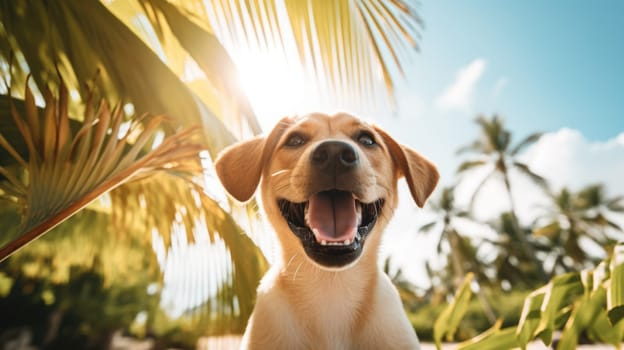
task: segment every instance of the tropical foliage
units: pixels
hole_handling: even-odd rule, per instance
[[[457,349],[508,349],[520,347],[524,349],[531,340],[538,338],[546,345],[552,344],[556,330],[563,330],[554,345],[556,349],[575,349],[583,336],[590,341],[612,344],[617,347],[621,346],[624,335],[624,292],[622,288],[624,280],[624,243],[616,245],[612,255],[595,268],[555,276],[548,284],[530,293],[525,300],[520,319],[517,326],[501,329],[502,322],[498,320],[491,329],[476,337],[458,345]],[[458,324],[466,311],[466,305],[471,293],[469,283],[471,275],[458,291],[454,300],[444,311],[436,323],[435,329],[438,335],[435,339],[439,349],[442,335],[452,338]]]
[[[255,230],[256,202],[241,207],[229,201],[215,181],[211,161],[222,148],[243,137],[262,132],[251,105],[243,93],[234,61],[226,49],[241,47],[285,52],[294,47],[298,60],[319,89],[341,98],[365,104],[384,90],[391,97],[395,80],[402,75],[402,64],[417,50],[421,22],[411,1],[370,0],[199,1],[195,0],[69,1],[0,1],[0,73],[6,85],[0,91],[0,223],[0,308],[7,313],[0,321],[0,342],[19,337],[46,348],[106,348],[117,331],[156,339],[155,347],[195,347],[197,337],[241,332],[253,306],[255,288],[268,263],[260,247],[267,242]],[[458,152],[471,155],[458,166],[459,182],[484,170],[467,209],[455,203],[455,188],[444,188],[431,207],[439,216],[420,229],[427,234],[440,233],[438,249],[447,262],[440,271],[428,267],[433,286],[427,291],[418,290],[388,259],[384,268],[398,288],[415,327],[424,339],[468,339],[491,325],[490,329],[463,344],[461,348],[496,349],[523,346],[536,337],[549,344],[560,329],[559,348],[570,349],[581,339],[617,344],[623,339],[624,269],[622,262],[622,229],[614,218],[624,212],[623,197],[609,198],[601,184],[578,190],[550,189],[544,179],[519,160],[520,153],[542,135],[532,134],[515,144],[501,117],[477,117],[478,138]],[[495,238],[471,237],[463,232],[462,222],[475,221],[472,208],[483,186],[494,179],[503,182],[510,210],[486,225],[496,232]],[[524,175],[550,196],[552,202],[529,228],[520,224],[514,198],[513,172]],[[528,294],[523,306],[503,308],[522,293]],[[614,252],[601,263],[594,251]],[[456,289],[455,302],[443,306]]]
[[[520,227],[513,197],[510,176],[510,172],[513,168],[529,178],[536,184],[545,189],[547,185],[545,179],[535,173],[525,164],[516,159],[519,153],[528,146],[539,139],[542,133],[535,133],[528,136],[512,147],[512,133],[505,128],[503,119],[495,115],[489,119],[484,116],[480,116],[474,121],[480,126],[480,135],[478,139],[458,150],[458,154],[473,153],[473,158],[463,161],[458,168],[457,173],[461,175],[477,168],[487,168],[486,174],[475,190],[471,200],[471,207],[473,206],[478,194],[487,182],[496,176],[501,176],[508,197],[509,207],[509,222],[510,226],[506,233],[511,236],[512,240],[518,243],[515,250],[520,255],[529,259],[528,263],[538,272],[541,280],[546,279],[540,262],[536,259],[528,237]]]
[[[401,72],[401,64],[416,50],[421,23],[412,4],[402,1],[286,1],[282,2],[137,0],[133,1],[15,1],[0,2],[0,73],[6,85],[0,91],[0,219],[3,227],[0,243],[0,275],[0,298],[5,305],[33,305],[31,316],[39,312],[41,323],[31,325],[33,343],[55,348],[105,347],[114,331],[125,330],[137,336],[152,334],[174,346],[193,347],[198,336],[241,332],[253,305],[255,288],[268,263],[258,246],[264,243],[253,231],[256,214],[254,201],[242,210],[228,200],[214,183],[211,160],[223,148],[238,139],[262,132],[249,102],[241,89],[235,65],[224,47],[240,45],[279,50],[293,44],[310,75],[318,79],[320,88],[360,102],[384,90],[392,97],[392,85]],[[31,317],[4,317],[1,338],[23,332]],[[180,313],[172,312],[166,300],[187,299]],[[370,72],[382,72],[381,81]]]
[[[490,329],[458,345],[458,349],[496,349],[525,348],[528,342],[538,338],[548,345],[554,342],[557,349],[574,349],[580,340],[609,343],[619,346],[624,337],[624,325],[621,314],[623,293],[621,287],[624,269],[622,257],[622,243],[616,246],[616,241],[624,239],[622,229],[614,219],[622,214],[623,197],[607,198],[603,185],[590,185],[574,193],[565,188],[552,195],[544,179],[519,162],[511,162],[546,190],[551,203],[542,208],[542,213],[530,227],[522,227],[513,211],[514,207],[511,195],[512,184],[507,173],[509,158],[506,154],[511,134],[504,128],[502,120],[495,115],[491,120],[480,116],[477,121],[482,133],[481,138],[467,148],[481,151],[483,159],[466,161],[459,167],[458,174],[477,166],[485,166],[494,152],[495,165],[477,188],[477,192],[493,173],[499,170],[508,193],[512,211],[502,213],[499,219],[487,224],[496,232],[497,238],[480,241],[489,244],[495,258],[483,259],[475,255],[477,270],[471,270],[457,290],[453,302],[442,310],[433,328],[433,338],[439,346],[442,340],[452,340],[465,322],[461,320],[468,313],[473,288],[478,291],[479,301],[483,301],[484,289],[488,290],[486,300],[494,300],[506,294],[511,286],[516,290],[536,289],[528,293],[521,313],[511,323],[506,315],[498,315],[498,321],[494,322]],[[464,211],[451,205],[453,196],[444,189],[438,202],[431,206],[445,219],[441,239],[452,245],[452,238],[447,231],[452,217]],[[521,148],[538,139],[535,133],[520,143],[508,155],[516,156]],[[475,273],[482,273],[490,283],[475,283]],[[605,253],[613,252],[606,260],[600,261],[600,250]],[[488,314],[497,309],[484,304],[482,310]],[[472,248],[463,248],[450,253],[457,255]],[[561,335],[555,339],[552,334],[561,330]],[[547,271],[550,281],[543,280]],[[462,261],[466,263],[474,260],[468,258]],[[548,266],[548,270],[542,270],[541,266]],[[424,227],[431,230],[431,223]],[[452,265],[452,254],[449,259]]]

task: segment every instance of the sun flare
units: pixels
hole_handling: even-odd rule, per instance
[[[270,129],[281,117],[299,112],[304,106],[310,102],[310,94],[306,92],[306,78],[305,73],[298,60],[287,59],[280,51],[256,51],[251,54],[245,54],[235,55],[241,84],[244,91],[251,103],[264,130]]]

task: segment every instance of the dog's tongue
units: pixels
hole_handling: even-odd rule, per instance
[[[321,192],[312,196],[309,200],[308,215],[308,223],[314,234],[319,242],[324,240],[328,242],[342,242],[348,239],[352,241],[357,231],[357,224],[356,203],[351,193],[340,191],[330,191],[326,192]]]

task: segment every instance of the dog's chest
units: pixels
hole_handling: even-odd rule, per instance
[[[322,282],[320,288],[315,288],[306,293],[306,303],[305,310],[301,310],[300,319],[309,336],[319,342],[323,342],[327,344],[318,344],[319,348],[334,349],[346,349],[351,348],[351,343],[354,331],[357,326],[358,318],[361,314],[364,295],[364,287],[357,283],[339,278],[334,278]]]

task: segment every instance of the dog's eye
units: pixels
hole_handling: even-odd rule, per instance
[[[286,142],[285,145],[291,147],[297,147],[302,145],[305,143],[305,139],[300,135],[298,134],[294,134],[289,137]]]
[[[361,133],[358,137],[358,139],[357,139],[359,143],[365,146],[372,146],[376,144],[375,140],[374,139],[371,134],[365,133]]]

